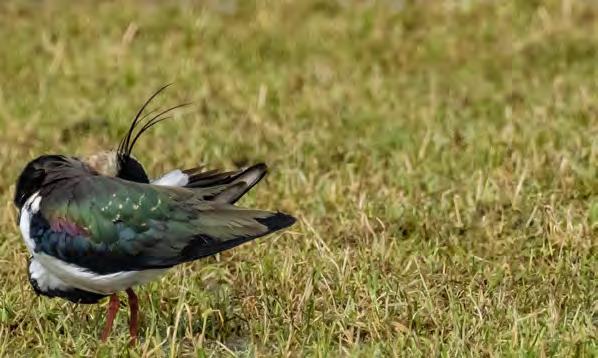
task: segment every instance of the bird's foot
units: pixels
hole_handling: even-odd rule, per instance
[[[106,322],[104,328],[102,332],[101,339],[102,342],[106,342],[107,339],[112,329],[113,323],[117,313],[120,303],[117,293],[115,293],[110,296],[109,306],[108,304]]]
[[[130,345],[134,345],[137,341],[138,331],[138,300],[137,296],[134,291],[130,287],[126,291],[128,296],[128,300],[130,309],[130,313],[129,328],[131,340],[130,341]]]

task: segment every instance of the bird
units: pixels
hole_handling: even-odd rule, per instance
[[[146,169],[132,154],[134,146],[143,133],[156,124],[170,117],[169,113],[184,105],[178,105],[159,112],[155,110],[145,113],[149,103],[169,85],[165,85],[151,95],[142,105],[116,150],[109,150],[82,157],[57,154],[44,154],[28,162],[18,177],[15,189],[14,204],[18,212],[18,226],[29,253],[27,272],[30,284],[36,294],[52,298],[62,298],[78,304],[95,304],[109,296],[105,324],[101,333],[101,342],[109,338],[120,303],[118,292],[126,292],[130,312],[129,323],[130,342],[134,344],[138,338],[138,321],[139,301],[133,287],[158,279],[174,266],[208,257],[258,238],[289,227],[296,222],[296,218],[283,212],[241,208],[234,204],[267,174],[267,166],[263,163],[232,171],[206,170],[200,167],[183,170],[175,169],[153,180],[149,179]]]

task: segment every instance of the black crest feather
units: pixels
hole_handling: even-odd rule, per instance
[[[168,114],[177,109],[190,105],[190,102],[173,106],[159,112],[155,109],[151,110],[145,114],[144,113],[147,107],[159,94],[172,85],[171,83],[161,87],[147,99],[136,114],[127,132],[120,142],[117,151],[119,157],[124,158],[130,157],[135,144],[142,134],[161,121],[171,118]],[[141,128],[136,132],[136,129],[141,124]]]

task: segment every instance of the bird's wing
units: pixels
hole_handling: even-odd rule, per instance
[[[265,176],[268,167],[265,164],[261,163],[248,168],[234,171],[222,172],[215,170],[209,170],[205,171],[200,167],[184,170],[174,170],[153,181],[152,184],[156,185],[192,188],[196,194],[206,200],[233,204],[239,199]]]
[[[123,271],[170,267],[176,264],[212,255],[264,235],[292,225],[296,219],[283,213],[243,209],[225,203],[204,201],[190,189],[167,187],[129,182],[115,178],[100,176],[84,176],[65,186],[57,186],[42,197],[39,211],[32,218],[30,234],[35,243],[34,249],[101,274]]]

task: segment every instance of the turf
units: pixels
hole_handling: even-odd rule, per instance
[[[2,1],[0,5],[0,194],[4,209],[0,213],[0,355],[11,356],[230,356],[590,356],[598,354],[598,10],[591,1],[242,1],[147,1],[132,2]],[[190,100],[196,104],[151,131],[138,143],[135,155],[155,174],[200,163],[226,169],[263,161],[272,167],[269,176],[239,204],[286,211],[300,219],[291,230],[248,244],[212,258],[173,269],[164,279],[139,289],[142,311],[141,345],[128,349],[127,310],[121,309],[110,342],[98,343],[106,305],[82,306],[35,296],[26,279],[27,253],[16,227],[12,198],[16,177],[27,161],[43,153],[86,154],[116,146],[140,104],[160,85],[176,83],[155,103],[165,107]]]

